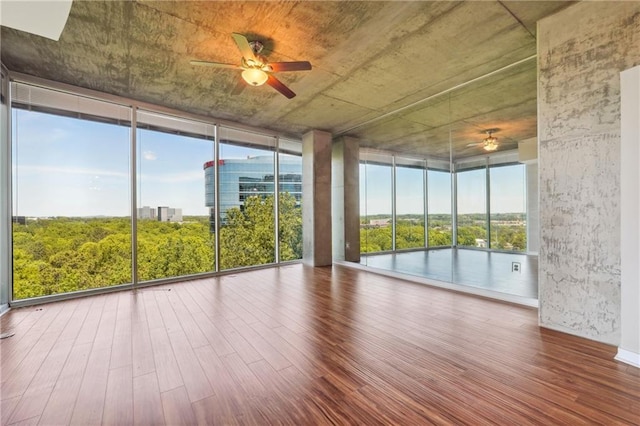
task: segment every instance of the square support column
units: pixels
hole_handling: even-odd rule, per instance
[[[332,264],[331,205],[331,133],[314,130],[304,135],[302,141],[303,181],[302,190],[303,242],[303,263],[313,266],[326,266]]]
[[[359,208],[359,140],[351,137],[341,137],[334,141],[332,149],[332,189],[333,223],[332,229],[333,237],[333,259],[342,260],[353,262],[360,262],[360,231]]]

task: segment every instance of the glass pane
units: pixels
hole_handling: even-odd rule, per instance
[[[275,138],[221,127],[219,131],[220,142],[219,181],[220,255],[220,270],[240,267],[267,264],[275,262],[274,171],[274,160]]]
[[[279,163],[279,251],[280,261],[287,261],[301,259],[303,243],[302,236],[302,159],[301,155],[294,155],[279,153]]]
[[[421,247],[425,247],[424,212],[424,168],[403,167],[397,166],[396,169],[396,250]]]
[[[452,240],[451,192],[451,174],[447,171],[443,171],[428,169],[427,173],[428,193],[428,247],[436,247],[451,246]]]
[[[23,109],[13,106],[12,162],[13,196],[13,299],[20,299],[131,283],[130,150],[130,126],[106,119],[102,122],[59,115],[50,112],[46,113]],[[93,104],[104,104],[93,100]]]
[[[137,142],[138,146],[138,208],[137,217],[138,281],[144,281],[215,271],[214,234],[209,225],[209,204],[205,194],[205,188],[214,183],[211,163],[213,159],[213,127],[140,111],[138,118]]]
[[[490,167],[490,210],[491,248],[495,249],[524,252],[527,246],[526,233],[526,187],[525,166],[521,164],[496,167]]]
[[[457,242],[458,246],[485,248],[487,247],[487,233],[486,224],[487,218],[486,195],[486,168],[457,172]]]
[[[361,218],[360,243],[362,253],[368,253],[392,250],[392,175],[392,167],[388,165],[377,164],[369,162],[360,164],[360,189],[361,193],[360,214]]]

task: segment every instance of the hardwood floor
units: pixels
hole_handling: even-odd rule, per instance
[[[0,318],[2,332],[13,330],[16,335],[1,341],[1,424],[143,424],[293,424],[297,425],[320,424],[507,424],[640,424],[640,370],[613,360],[616,348],[538,327],[536,310],[441,290],[339,266],[320,268],[291,265],[282,267],[11,310]]]

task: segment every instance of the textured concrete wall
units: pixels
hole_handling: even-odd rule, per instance
[[[302,154],[303,166],[302,199],[303,227],[303,262],[312,266],[326,266],[332,264],[331,204],[331,145],[332,139],[330,133],[315,130],[303,135],[303,150]]]
[[[617,345],[620,338],[620,94],[619,72],[640,63],[640,2],[582,2],[538,22],[538,64],[539,68],[538,105],[541,245],[539,255],[539,312],[541,325]]]
[[[334,141],[332,151],[332,194],[333,224],[332,228],[333,234],[333,258],[337,260],[344,260],[352,262],[360,262],[359,200],[359,140],[351,137],[341,137]]]

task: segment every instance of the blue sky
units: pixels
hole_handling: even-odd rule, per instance
[[[119,126],[17,109],[13,109],[13,139],[20,141],[13,147],[13,214],[25,216],[128,216],[130,212],[130,168],[129,127]],[[138,129],[137,139],[139,145],[137,198],[138,206],[166,206],[183,209],[183,215],[208,215],[204,200],[204,163],[213,159],[213,145],[210,141]],[[361,214],[390,214],[391,181],[389,167],[369,165],[360,169],[361,187],[365,188],[360,195]],[[523,171],[509,167],[492,169],[492,212],[524,212],[523,188],[524,182]],[[423,213],[423,183],[420,170],[398,168],[397,214]],[[451,213],[450,178],[447,173],[429,173],[429,208],[431,213]],[[459,177],[459,213],[474,213],[484,211],[484,190]],[[258,150],[224,145],[221,149],[221,158],[243,158],[266,153]]]
[[[14,139],[20,141],[13,149],[14,166],[13,175],[13,215],[34,216],[126,216],[130,214],[130,168],[129,127],[107,124],[14,109],[13,123]],[[138,206],[166,206],[182,208],[184,215],[208,215],[204,199],[204,163],[213,159],[213,143],[209,141],[139,129],[137,136],[139,145],[138,162]],[[226,145],[221,150],[221,158],[245,158],[249,155],[259,155],[262,151]]]

